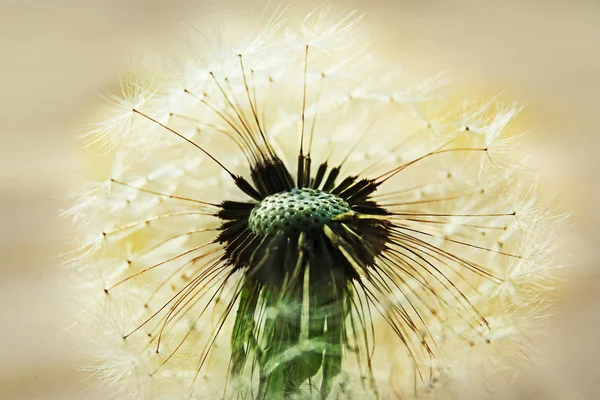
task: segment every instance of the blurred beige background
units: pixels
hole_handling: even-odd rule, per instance
[[[98,101],[96,94],[112,88],[119,73],[127,70],[133,56],[154,45],[174,41],[178,22],[217,9],[219,16],[253,7],[255,2],[227,1],[218,7],[207,0],[94,0],[0,0],[0,399],[38,399],[93,398],[75,383],[82,378],[74,373],[74,356],[62,331],[69,326],[73,306],[68,294],[68,280],[52,258],[66,250],[64,243],[71,235],[68,221],[59,220],[57,209],[66,204],[59,196],[71,189],[78,175],[74,154],[80,154],[80,143],[75,139],[80,116]],[[393,56],[402,59],[406,69],[418,72],[453,71],[460,82],[467,82],[471,90],[490,93],[505,90],[509,98],[519,99],[528,105],[523,124],[531,128],[530,142],[537,148],[546,176],[546,186],[558,191],[565,210],[573,210],[573,239],[569,249],[575,258],[574,278],[561,305],[562,311],[549,331],[548,340],[539,347],[547,366],[526,391],[501,393],[497,398],[586,399],[600,398],[597,377],[600,373],[600,269],[598,253],[600,218],[600,160],[600,3],[594,0],[535,1],[417,0],[337,1],[365,11],[376,43]],[[309,8],[298,0],[298,7]]]

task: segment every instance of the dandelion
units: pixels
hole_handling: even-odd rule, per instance
[[[174,59],[151,75],[121,85],[121,97],[111,96],[108,118],[90,129],[93,144],[110,164],[107,175],[74,193],[74,206],[68,211],[81,229],[72,263],[84,283],[80,324],[85,331],[84,350],[96,357],[85,369],[115,397],[158,399],[197,398],[404,398],[443,390],[445,384],[484,372],[504,374],[512,379],[529,353],[526,339],[539,321],[551,313],[554,263],[551,254],[563,219],[553,216],[551,206],[536,199],[536,173],[519,152],[510,124],[522,107],[497,97],[481,102],[456,102],[445,90],[447,76],[406,83],[393,66],[372,54],[358,12],[337,14],[328,6],[320,6],[297,27],[286,20],[285,10],[278,10],[258,33],[229,44],[223,35],[195,49],[190,57]]]

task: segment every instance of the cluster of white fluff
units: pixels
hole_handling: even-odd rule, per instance
[[[298,151],[304,84],[306,89],[305,132],[314,132],[311,156],[315,163],[343,164],[343,173],[374,177],[440,149],[457,149],[428,156],[404,168],[375,193],[378,202],[401,214],[395,221],[415,231],[414,235],[464,260],[483,266],[492,277],[445,263],[437,266],[465,297],[432,278],[406,278],[384,304],[401,306],[415,325],[403,342],[373,309],[375,349],[372,366],[381,398],[395,398],[444,390],[446,381],[480,379],[482,371],[501,372],[511,377],[527,356],[527,335],[551,312],[554,262],[551,255],[562,219],[551,216],[550,206],[536,197],[536,176],[516,148],[519,132],[511,132],[510,124],[521,108],[494,97],[483,102],[460,101],[446,94],[447,77],[441,75],[421,82],[407,82],[394,66],[374,55],[377,44],[369,42],[361,28],[362,16],[354,12],[337,14],[325,5],[310,13],[298,27],[286,20],[286,10],[277,10],[260,31],[231,38],[225,31],[210,39],[194,30],[190,54],[169,59],[153,71],[121,84],[121,94],[107,98],[110,104],[90,133],[90,150],[99,154],[97,162],[111,167],[90,169],[91,182],[73,194],[74,206],[66,212],[78,225],[77,249],[71,261],[83,286],[76,300],[83,308],[75,332],[83,351],[95,358],[86,368],[93,376],[91,380],[115,397],[141,399],[216,398],[236,390],[247,390],[253,382],[227,382],[231,320],[217,335],[204,367],[198,372],[199,360],[224,313],[230,288],[218,293],[220,274],[161,330],[164,314],[149,318],[166,305],[167,311],[175,294],[223,253],[218,244],[206,244],[215,238],[219,223],[209,203],[245,199],[228,174],[207,155],[165,127],[198,144],[233,173],[248,176],[246,160],[232,139],[234,131],[225,118],[235,119],[236,110],[251,118],[248,96],[258,104],[257,114],[281,158],[293,172]],[[346,397],[365,398],[373,396],[350,351],[342,375],[337,378]],[[435,354],[428,354],[421,342],[427,342]],[[436,294],[421,285],[424,279]]]

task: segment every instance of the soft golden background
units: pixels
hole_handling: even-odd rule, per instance
[[[0,399],[93,399],[74,371],[75,353],[63,331],[71,324],[73,308],[67,275],[59,268],[56,256],[67,249],[63,242],[76,234],[56,211],[67,204],[59,197],[72,188],[79,175],[77,157],[81,143],[75,140],[81,115],[99,101],[96,95],[112,88],[119,73],[128,70],[132,57],[161,42],[161,47],[178,39],[174,32],[178,22],[216,10],[222,18],[241,10],[259,8],[253,2],[227,1],[218,7],[207,0],[94,0],[0,0]],[[572,227],[566,252],[576,266],[568,273],[573,277],[544,343],[538,343],[542,365],[524,389],[494,391],[493,398],[586,399],[600,398],[600,282],[598,248],[600,217],[599,207],[600,83],[600,3],[594,0],[561,1],[393,0],[337,1],[365,10],[377,47],[402,61],[409,71],[427,73],[451,69],[459,82],[466,82],[470,90],[488,93],[505,90],[508,98],[519,99],[529,105],[521,123],[531,128],[530,142],[535,148],[545,173],[545,187],[557,191],[565,210],[573,210]],[[299,8],[307,9],[304,2],[297,1]]]

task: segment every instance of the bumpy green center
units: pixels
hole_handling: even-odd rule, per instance
[[[335,195],[318,190],[303,188],[275,194],[266,197],[252,210],[248,221],[250,229],[255,233],[263,235],[276,233],[280,231],[287,233],[298,233],[302,232],[311,233],[320,231],[323,225],[331,221],[334,217],[351,211],[349,204],[341,198]]]

